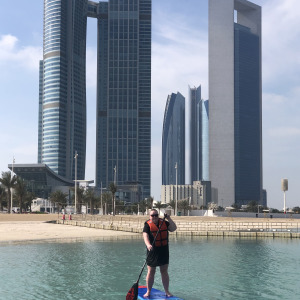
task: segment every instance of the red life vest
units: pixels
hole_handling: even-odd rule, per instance
[[[151,220],[148,220],[147,223],[149,225],[151,234],[153,235],[153,238],[155,238],[158,231],[160,225],[161,225],[159,233],[156,239],[155,244],[156,247],[166,246],[168,243],[168,228],[166,224],[166,222],[161,219],[159,219],[159,223],[157,227]],[[163,223],[161,226],[162,221]]]

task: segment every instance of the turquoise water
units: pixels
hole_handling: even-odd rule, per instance
[[[145,249],[141,238],[115,241],[86,241],[67,243],[6,244],[0,246],[0,299],[6,300],[17,299],[58,299],[87,300],[100,299],[111,300],[124,299],[128,290],[136,280],[144,261]],[[249,300],[266,299],[283,299],[296,300],[300,299],[300,240],[294,239],[266,239],[200,238],[189,238],[171,239],[170,246],[170,290],[179,297],[189,300],[203,299],[207,300],[218,299],[222,300],[245,299]],[[155,287],[162,289],[159,273],[157,273]],[[145,271],[139,284],[145,284]]]

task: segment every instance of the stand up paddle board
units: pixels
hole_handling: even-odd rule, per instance
[[[159,290],[152,288],[150,297],[143,297],[143,296],[147,291],[147,287],[145,286],[139,286],[138,291],[138,298],[136,299],[141,299],[141,300],[145,299],[150,300],[185,300],[183,299],[175,296],[167,297],[165,293]]]

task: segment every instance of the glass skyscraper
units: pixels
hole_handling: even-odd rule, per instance
[[[202,173],[201,180],[205,181],[209,181],[209,100],[201,100],[201,123],[202,127],[201,131],[202,149]]]
[[[39,111],[39,140],[38,161],[46,164],[59,175],[69,179],[74,178],[74,156],[76,150],[78,153],[78,179],[84,179],[85,173],[86,129],[86,72],[85,68],[86,44],[86,24],[87,0],[70,1],[54,0],[44,0],[44,33],[43,60],[40,65],[40,88],[42,89],[40,98]]]
[[[98,3],[86,0],[44,0],[44,47],[43,60],[40,65],[39,131],[38,162],[45,163],[58,174],[69,179],[74,179],[74,153],[78,153],[77,179],[85,179],[86,137],[86,31],[87,17],[97,18],[98,22],[97,96],[96,171],[96,186],[106,187],[115,179],[118,186],[125,184],[142,184],[144,197],[150,196],[151,131],[151,0],[111,0],[107,2],[102,1]]]
[[[177,164],[177,185],[185,185],[185,99],[179,92],[176,94],[172,93],[172,94],[168,96],[166,104],[164,117],[162,139],[162,185],[176,185],[176,173],[175,164]]]
[[[201,86],[193,88],[189,88],[189,114],[190,112],[189,121],[189,125],[190,143],[189,147],[190,153],[190,177],[191,183],[195,181],[204,180],[208,180],[209,168],[208,161],[209,149],[208,134],[209,136],[208,128],[209,130],[208,122],[209,118],[208,105],[208,100],[204,101],[201,97]]]
[[[116,175],[116,185],[132,183],[139,183],[143,185],[144,197],[150,196],[151,141],[151,0],[111,0],[107,2],[100,2],[98,10],[98,66],[97,89],[97,138],[96,161],[96,185],[108,186],[113,181]]]
[[[252,201],[262,204],[263,199],[262,194],[263,189],[262,172],[262,95],[261,62],[261,7],[249,1],[243,0],[209,0],[209,128],[210,142],[209,163],[209,175],[212,187],[212,201],[227,206],[234,204],[246,204]]]
[[[235,203],[242,205],[248,203],[252,200],[256,200],[256,202],[260,202],[262,190],[260,169],[261,167],[260,149],[261,143],[261,125],[260,120],[261,116],[260,95],[260,77],[258,76],[260,68],[260,57],[259,46],[260,40],[258,35],[251,32],[250,28],[238,24],[234,24],[234,48],[235,54],[234,58],[235,78],[234,93],[235,97],[234,106],[234,126],[235,130],[234,134],[235,146],[234,150],[235,154]]]

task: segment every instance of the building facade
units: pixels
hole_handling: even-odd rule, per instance
[[[150,196],[151,146],[151,0],[131,0],[127,1],[111,0],[107,2],[100,2],[98,9],[98,48],[97,106],[96,186],[101,183],[105,186],[114,181],[116,175],[116,185],[123,185],[129,182],[137,182],[143,185],[144,197]]]
[[[40,64],[40,89],[39,112],[39,137],[38,162],[46,164],[52,170],[59,175],[69,179],[73,179],[75,174],[74,165],[74,156],[76,150],[79,153],[77,174],[79,179],[83,179],[85,175],[86,125],[86,70],[85,66],[86,52],[86,24],[87,0],[72,1],[52,0],[44,0],[44,29],[43,60]]]
[[[194,181],[193,184],[179,185],[161,185],[161,202],[166,205],[172,201],[176,201],[176,187],[177,189],[177,200],[179,204],[181,201],[186,200],[192,208],[196,209],[200,209],[202,207],[207,206],[207,204],[211,202],[211,186],[209,181]]]
[[[40,64],[39,130],[38,162],[47,164],[57,174],[69,179],[74,179],[75,173],[74,155],[77,150],[77,179],[85,179],[86,143],[86,31],[87,17],[98,18],[97,96],[96,163],[96,186],[108,187],[110,183],[115,181],[118,186],[132,181],[143,185],[144,197],[150,196],[151,132],[151,0],[111,0],[107,2],[102,1],[98,3],[86,0],[44,0],[44,35],[43,60]]]
[[[201,128],[202,152],[202,176],[201,180],[208,181],[209,179],[209,100],[202,100],[201,103],[201,122],[202,130]]]
[[[212,201],[227,206],[234,204],[246,204],[253,200],[262,204],[262,99],[261,76],[261,7],[245,0],[209,0],[209,104],[210,108],[209,117],[209,175],[213,191],[213,197]]]
[[[168,96],[166,104],[163,124],[162,143],[162,185],[178,184],[182,185],[185,184],[185,99],[179,92],[176,94],[172,93],[172,94]]]
[[[197,87],[189,88],[189,125],[190,143],[189,147],[190,153],[189,157],[190,173],[190,178],[191,182],[196,181],[209,179],[209,132],[209,122],[208,124],[209,116],[209,111],[208,100],[201,99],[201,86]]]

